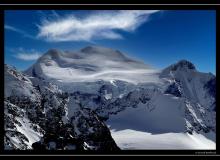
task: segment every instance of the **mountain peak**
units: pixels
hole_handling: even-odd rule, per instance
[[[149,65],[147,65],[140,61],[131,58],[126,56],[126,55],[119,51],[114,49],[96,46],[88,46],[78,51],[64,51],[55,49],[51,49],[46,52],[33,66],[28,69],[25,73],[32,76],[34,75],[38,77],[47,78],[49,77],[51,79],[68,82],[89,81],[105,80],[106,81],[114,79],[127,81],[131,81],[135,83],[141,79],[127,73],[140,74],[145,71],[152,70]]]
[[[187,60],[183,60],[185,59],[178,61],[178,62],[171,65],[164,69],[161,74],[162,77],[170,74],[170,72],[182,71],[185,72],[192,71],[196,71],[196,69],[195,65],[191,62]]]
[[[185,60],[182,60],[178,61],[175,65],[174,63],[174,68],[185,68],[189,69],[194,70],[196,69],[195,65],[189,61]]]
[[[80,51],[86,53],[96,52],[105,51],[115,51],[113,49],[99,46],[92,45],[88,45],[90,46],[87,46],[81,49]]]
[[[59,55],[63,52],[62,51],[57,49],[51,48],[53,49],[50,49],[43,55],[47,56],[51,56],[51,58],[57,58],[59,56],[61,56]]]
[[[104,60],[110,60],[120,62],[118,61],[125,63],[133,63],[138,64],[143,67],[143,66],[151,67],[138,60],[128,56],[122,52],[116,49],[109,48],[100,46],[88,46],[80,50],[80,53],[82,53],[82,55],[90,57],[90,56],[93,57],[99,58],[98,57]]]
[[[196,68],[194,64],[187,60],[181,60],[176,63],[171,65],[164,70],[167,70],[173,71],[182,70],[196,70]]]
[[[88,46],[80,50],[83,53],[87,55],[91,55],[89,56],[95,55],[102,56],[110,58],[121,59],[127,59],[127,57],[122,53],[120,51],[109,48],[98,46]]]

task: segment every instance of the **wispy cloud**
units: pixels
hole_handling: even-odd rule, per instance
[[[96,39],[118,39],[123,38],[121,34],[117,31],[122,31],[131,32],[135,31],[138,27],[149,20],[149,16],[160,11],[156,10],[123,10],[121,11],[104,11],[94,12],[83,17],[79,18],[72,14],[64,17],[59,16],[56,12],[53,12],[57,18],[52,20],[45,19],[39,26],[38,24],[39,32],[37,37],[42,38],[48,41],[56,42],[63,41],[90,41]]]
[[[26,61],[30,61],[37,60],[42,54],[39,52],[33,49],[29,50],[26,50],[22,48],[17,48],[19,49],[12,49],[11,51],[17,54],[14,55],[15,58]]]
[[[28,38],[35,39],[35,37],[22,30],[12,26],[5,24],[4,27],[4,29],[19,33],[19,34],[23,35],[23,36]]]

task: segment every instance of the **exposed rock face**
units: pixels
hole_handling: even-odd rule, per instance
[[[164,93],[167,94],[171,94],[177,97],[181,97],[181,89],[180,85],[176,82],[174,82],[170,84]]]
[[[64,150],[117,150],[119,149],[112,138],[108,128],[99,118],[94,112],[84,108],[77,112],[76,110],[69,120],[66,116],[67,112],[67,106],[69,99],[69,94],[64,93],[55,86],[49,83],[43,83],[46,85],[34,86],[27,76],[13,68],[13,70],[8,66],[5,69],[6,80],[12,79],[14,82],[8,81],[9,84],[13,83],[17,85],[19,92],[14,91],[9,94],[5,98],[5,149],[18,149],[55,150],[59,149]],[[27,94],[21,96],[19,88],[24,86],[26,87]],[[22,77],[19,81],[12,78],[10,78],[18,75]],[[32,98],[32,94],[38,95],[37,99]],[[25,85],[26,81],[30,82],[28,86]]]

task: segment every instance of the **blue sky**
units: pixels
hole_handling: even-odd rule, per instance
[[[97,45],[117,49],[131,56],[141,60],[148,64],[152,65],[153,67],[161,69],[181,59],[186,59],[194,63],[199,71],[206,72],[211,72],[215,74],[216,70],[216,12],[211,10],[172,10],[154,11],[150,10],[134,11],[91,11],[49,10],[35,10],[23,11],[5,11],[5,63],[12,65],[21,70],[25,70],[35,62],[37,58],[49,49],[54,48],[65,50],[77,50],[89,45]]]

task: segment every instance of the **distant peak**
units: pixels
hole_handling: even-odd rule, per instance
[[[45,56],[50,56],[52,58],[57,58],[61,55],[62,51],[57,49],[50,49],[44,54],[43,58]]]
[[[195,65],[189,61],[185,60],[180,60],[180,61],[175,64],[174,63],[174,68],[185,68],[189,69],[194,70],[196,69]]]
[[[95,49],[93,48],[97,48],[94,46],[87,46],[81,49],[82,52],[85,52]]]
[[[60,50],[52,48],[53,49],[49,49],[46,53],[55,54],[59,52],[60,52]]]
[[[113,49],[99,46],[88,46],[80,50],[83,53],[87,55],[93,55],[104,56],[108,58],[115,58],[119,60],[120,59],[127,59],[125,55],[121,52],[118,50]]]
[[[161,75],[162,77],[166,75],[170,74],[170,71],[174,72],[177,71],[181,71],[185,72],[192,71],[196,71],[196,68],[194,64],[189,61],[185,60],[181,60],[176,63],[169,66],[162,71]]]
[[[171,71],[182,70],[196,70],[195,66],[194,65],[194,64],[189,61],[185,60],[181,60],[176,63],[171,65],[164,70],[168,70]]]

